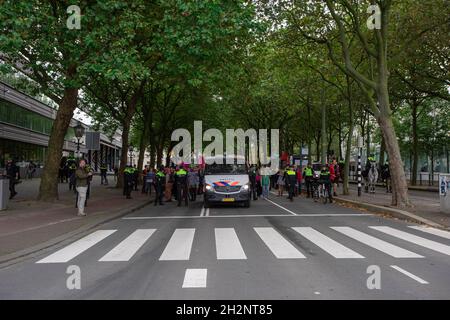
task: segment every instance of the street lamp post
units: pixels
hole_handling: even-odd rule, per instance
[[[362,196],[361,195],[361,191],[362,187],[361,182],[361,159],[363,143],[363,140],[361,136],[359,136],[358,139],[358,166],[357,170],[358,178],[358,197]]]
[[[83,136],[85,132],[85,128],[83,126],[80,122],[78,122],[77,126],[74,127],[75,136],[77,139],[77,158],[80,158],[80,140]]]
[[[130,158],[130,165],[132,166],[133,153],[134,149],[132,145],[130,144],[128,149]]]

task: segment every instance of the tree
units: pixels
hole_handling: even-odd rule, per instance
[[[126,38],[119,38],[113,35],[121,34],[123,25],[130,23],[135,17],[136,7],[143,1],[120,1],[108,0],[100,2],[82,1],[78,4],[82,10],[81,29],[70,29],[66,26],[66,22],[69,17],[67,10],[72,3],[68,1],[49,1],[44,3],[35,0],[31,1],[4,1],[0,9],[0,59],[35,81],[39,86],[42,93],[54,100],[59,106],[49,139],[47,155],[41,181],[39,193],[39,199],[45,201],[52,201],[58,199],[57,176],[65,136],[78,101],[78,95],[86,76],[86,70],[95,67],[98,62],[99,52],[106,54],[110,48],[119,42],[123,47],[127,47]],[[111,24],[111,17],[121,16],[122,24]]]

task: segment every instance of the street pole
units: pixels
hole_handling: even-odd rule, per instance
[[[75,157],[80,158],[80,138],[77,138],[77,156]]]
[[[362,136],[358,137],[358,166],[357,170],[358,180],[358,197],[362,196],[361,195],[362,186],[361,181],[362,177],[361,176],[361,163],[362,147],[363,143],[362,140]]]
[[[327,161],[327,152],[326,147],[327,149],[326,142],[326,115],[325,96],[325,88],[323,88],[322,91],[322,97],[321,101],[322,107],[322,133],[321,131],[322,139],[322,165],[325,165]]]

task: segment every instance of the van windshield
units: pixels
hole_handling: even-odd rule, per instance
[[[209,164],[211,165],[206,165],[205,172],[205,174],[209,175],[220,174],[247,174],[246,164]]]

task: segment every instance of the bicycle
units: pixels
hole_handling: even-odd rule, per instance
[[[326,204],[329,198],[329,194],[330,190],[327,189],[325,183],[322,183],[320,184],[321,188],[320,193],[320,197],[321,197],[324,204]]]
[[[315,178],[312,183],[313,190],[312,193],[314,201],[315,202],[317,202],[319,199],[320,195],[319,188],[319,184],[317,180]]]

